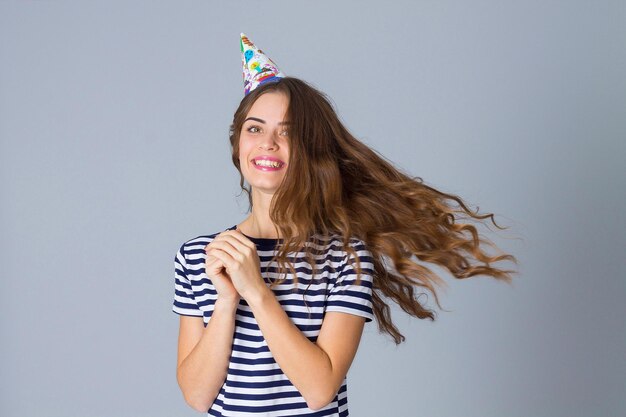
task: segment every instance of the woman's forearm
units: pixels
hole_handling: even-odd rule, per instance
[[[177,380],[186,401],[190,406],[198,411],[207,411],[217,396],[226,377],[231,353],[235,322],[235,316],[237,305],[229,301],[220,302],[219,297],[215,304],[211,318],[203,331],[203,335],[197,344],[181,363],[177,370]]]
[[[326,405],[336,393],[331,391],[332,382],[332,364],[327,354],[316,344],[310,341],[294,324],[283,309],[271,290],[266,287],[261,293],[247,301],[251,308],[261,331],[277,363],[288,378],[301,394],[311,409],[317,409]]]

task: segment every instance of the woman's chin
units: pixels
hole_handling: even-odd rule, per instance
[[[265,194],[274,194],[278,189],[279,184],[274,182],[270,183],[264,182],[259,182],[251,183],[249,182],[253,191],[256,191]]]

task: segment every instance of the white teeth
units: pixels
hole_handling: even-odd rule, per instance
[[[274,167],[276,168],[281,166],[281,163],[267,160],[255,160],[255,164],[261,166]]]

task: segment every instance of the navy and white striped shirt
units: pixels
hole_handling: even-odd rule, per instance
[[[348,416],[347,387],[347,378],[344,379],[336,396],[326,407],[316,411],[310,409],[301,395],[276,363],[251,310],[245,300],[241,299],[236,311],[234,335],[227,376],[214,402],[208,411],[208,416]],[[295,286],[292,275],[289,271],[284,282],[272,288],[275,296],[294,324],[313,342],[317,340],[325,312],[334,311],[363,316],[368,323],[373,320],[372,301],[372,288],[373,272],[372,255],[361,240],[353,238],[350,242],[360,260],[361,282],[356,284],[356,264],[348,264],[348,252],[344,251],[340,235],[335,235],[318,245],[311,241],[306,243],[316,249],[312,253],[319,274],[311,278],[312,267],[306,260],[304,251],[289,254],[288,259],[293,262],[298,278],[298,292],[292,291]],[[175,257],[175,292],[172,310],[177,314],[202,317],[205,325],[209,322],[217,296],[217,292],[205,272],[205,248],[219,233],[195,237],[182,244]],[[281,239],[256,238],[245,236],[256,244],[261,266],[261,273],[266,283],[277,279],[278,262],[269,263]],[[302,295],[306,288],[305,305]]]

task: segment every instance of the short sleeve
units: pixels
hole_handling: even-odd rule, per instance
[[[195,299],[194,294],[189,277],[187,266],[187,262],[185,256],[184,243],[177,252],[174,261],[174,297],[172,309],[175,313],[182,315],[195,316],[203,316],[203,313],[200,309]]]
[[[365,317],[366,322],[371,322],[374,318],[372,306],[373,263],[372,255],[363,242],[359,240],[353,247],[357,255],[360,262],[361,274],[361,281],[357,284],[356,282],[357,278],[356,261],[352,261],[353,257],[348,252],[346,257],[351,256],[342,267],[330,292],[327,299],[326,312],[332,311],[348,313],[360,316]]]

